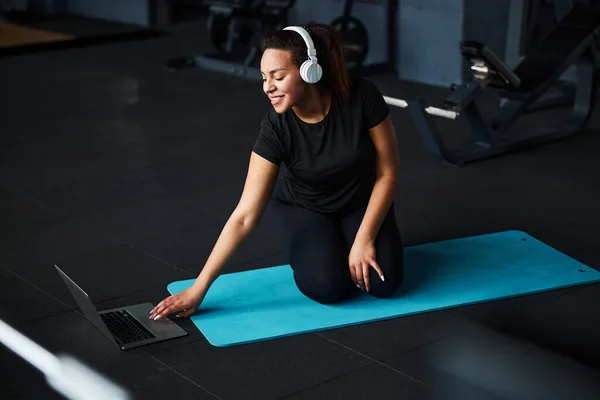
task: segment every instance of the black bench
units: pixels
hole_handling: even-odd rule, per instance
[[[512,70],[485,45],[476,41],[461,42],[461,53],[470,65],[474,80],[455,87],[444,101],[444,108],[465,115],[475,139],[472,146],[456,150],[451,150],[431,119],[424,111],[424,103],[412,103],[408,107],[429,151],[447,162],[458,165],[517,149],[569,136],[581,131],[589,119],[595,98],[594,94],[600,58],[597,41],[600,30],[600,6],[575,3],[574,7],[558,24],[545,40],[530,50],[527,56]],[[577,67],[577,76],[573,92],[570,97],[571,113],[564,126],[554,126],[535,132],[510,136],[506,133],[522,115],[539,108],[539,103],[546,94],[560,82],[560,78],[572,66]],[[484,118],[480,101],[482,91],[494,89],[503,100],[498,113],[494,118]],[[565,105],[563,101],[554,103]]]

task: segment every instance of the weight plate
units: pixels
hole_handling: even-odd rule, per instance
[[[363,23],[359,19],[350,16],[337,18],[330,24],[338,33],[343,43],[347,67],[350,73],[357,73],[361,70],[368,53],[368,33]]]

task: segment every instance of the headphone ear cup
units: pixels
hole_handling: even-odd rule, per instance
[[[306,60],[302,65],[300,69],[300,74],[303,80],[308,83],[317,83],[321,79],[322,75],[322,69],[320,65],[310,60]]]
[[[308,70],[312,61],[308,60],[301,65],[300,70],[300,75],[303,80],[308,83],[312,83],[310,80],[310,75],[308,74]]]
[[[313,83],[317,83],[321,78],[323,73],[320,64],[316,63],[310,65],[307,72],[309,77],[313,77],[314,74],[314,78],[312,79]]]

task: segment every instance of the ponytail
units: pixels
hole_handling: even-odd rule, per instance
[[[347,98],[350,92],[350,81],[346,65],[342,41],[337,32],[329,25],[315,23],[311,23],[302,27],[310,34],[316,49],[318,61],[324,71],[321,79],[318,83],[328,92],[339,95],[340,97]],[[271,48],[290,51],[294,64],[299,68],[307,58],[307,52],[306,45],[301,36],[295,32],[291,31],[280,30],[266,34],[261,40],[261,51]]]

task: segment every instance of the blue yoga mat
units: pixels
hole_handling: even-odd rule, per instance
[[[520,231],[503,232],[420,245],[405,248],[405,282],[393,298],[377,299],[365,293],[339,304],[323,305],[304,297],[295,286],[291,266],[285,265],[221,275],[214,283],[197,312],[190,318],[213,346],[229,346],[392,318],[544,291],[575,285],[600,281],[600,272],[592,269]],[[172,295],[192,285],[194,279],[170,283],[167,288]]]

